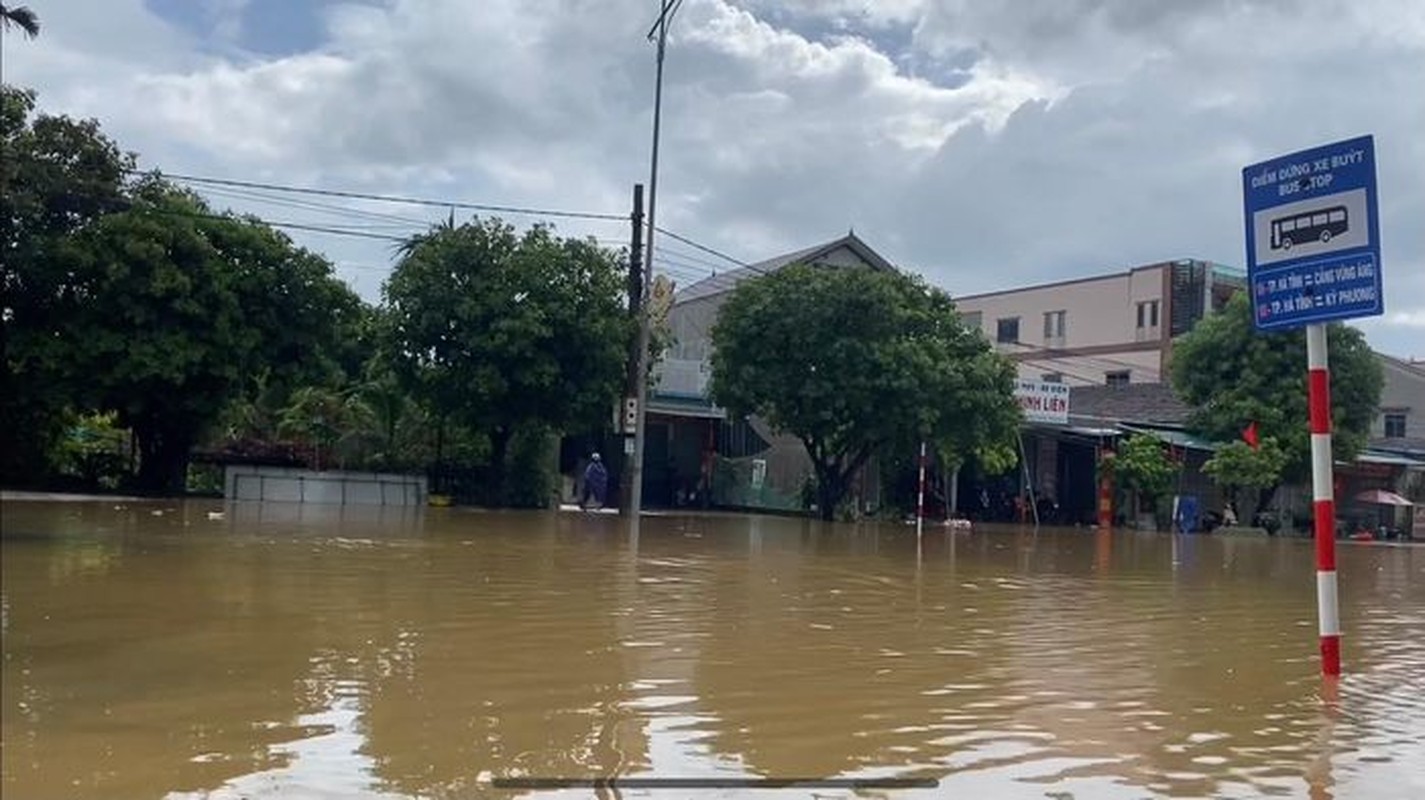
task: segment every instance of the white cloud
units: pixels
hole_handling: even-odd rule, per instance
[[[1424,265],[1425,131],[1425,4],[1405,0],[1288,2],[1055,0],[1042,2],[688,0],[676,21],[667,63],[659,222],[746,259],[856,230],[887,255],[961,294],[1187,255],[1241,263],[1239,169],[1252,159],[1374,131],[1381,170],[1382,231],[1389,317],[1363,324],[1377,346],[1400,353],[1417,350],[1425,281],[1411,265]],[[44,107],[98,117],[121,142],[171,170],[559,208],[624,210],[631,182],[647,180],[654,50],[644,39],[655,4],[636,0],[567,3],[556,14],[519,0],[395,0],[332,6],[326,13],[326,41],[316,50],[279,57],[224,56],[147,12],[138,0],[54,4],[40,41],[6,45],[7,78],[38,87]],[[380,244],[312,238],[341,261],[378,265],[390,255]],[[626,226],[565,222],[561,229],[620,240]],[[350,272],[362,292],[373,296],[379,272]],[[241,19],[242,0],[213,0],[227,19]],[[215,21],[214,41],[234,30]]]
[[[1396,312],[1389,314],[1386,318],[1387,324],[1410,328],[1425,330],[1425,308],[1408,311]]]

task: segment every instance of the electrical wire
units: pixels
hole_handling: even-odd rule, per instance
[[[309,210],[375,220],[390,221],[409,227],[416,226],[424,228],[433,224],[432,220],[364,210],[348,206],[262,194],[258,192],[205,186],[200,190],[202,194],[231,199],[246,200],[290,208]]]
[[[1052,360],[1065,359],[1075,359],[1146,372],[1152,374],[1157,374],[1161,370],[1143,364],[1116,359],[1105,355],[1084,355],[1078,354],[1067,348],[1052,348],[1019,341],[1008,343],[1020,347],[1026,348],[1028,352],[1018,351],[1006,353],[1012,356],[1016,355],[1025,356],[1036,354],[1042,355],[1044,359]]]
[[[509,214],[628,222],[630,215],[537,208],[521,206],[478,203],[336,190],[252,181],[160,172],[158,176],[178,182],[320,196],[443,208],[454,208]]]
[[[659,226],[654,226],[657,232],[690,246],[707,254],[715,256],[740,267],[750,267],[748,263],[728,255],[710,247],[701,244],[686,237]]]
[[[179,173],[159,173],[161,177],[193,185],[205,194],[333,214],[341,214],[375,220],[383,220],[415,226],[430,226],[434,221],[332,204],[275,196],[270,193],[293,194],[413,205],[444,209],[459,209],[524,215],[625,222],[630,217],[619,214],[539,208],[503,204],[481,203],[361,192]],[[724,262],[740,267],[750,267],[748,263],[680,233],[658,226],[656,232],[721,261],[713,261],[680,249],[670,251],[692,269],[692,264],[713,276],[717,275],[717,266]],[[313,228],[315,232],[334,233],[337,226],[290,222],[279,226],[297,229]],[[599,240],[625,246],[622,240]],[[668,6],[676,12],[677,0]],[[767,274],[759,269],[753,274]]]
[[[287,221],[270,220],[253,215],[247,215],[188,212],[166,209],[133,206],[131,210],[168,216],[207,220],[241,222],[250,219],[275,228],[284,228],[319,233],[383,240],[393,242],[406,242],[407,238],[339,227],[316,225]]]
[[[264,193],[295,194],[413,205],[446,209],[462,209],[514,214],[627,222],[628,216],[606,213],[574,211],[378,194],[185,174],[160,172],[161,177],[197,185],[204,194],[291,208],[389,222],[381,228],[428,227],[433,221],[308,200],[301,200]],[[767,275],[772,271],[761,268],[666,228],[655,226],[657,232],[686,246],[741,268],[725,272],[717,271],[718,263],[682,250],[662,248],[656,253],[654,265],[714,292],[734,285],[748,275]],[[274,227],[317,233],[402,242],[408,238],[375,231],[376,225],[350,226],[271,220],[251,215]],[[1048,363],[1061,367],[1056,360],[1072,358],[1154,373],[1158,372],[1142,365],[1102,356],[1081,356],[1061,348],[1049,348],[1016,340],[1016,346],[1044,354],[1045,358],[1021,358],[1023,362]],[[665,13],[675,13],[681,0],[672,0],[664,6]],[[627,246],[621,240],[597,239],[601,243]],[[219,215],[202,215],[208,218],[226,218]],[[1066,374],[1070,371],[1055,369]]]

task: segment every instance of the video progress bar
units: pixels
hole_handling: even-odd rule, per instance
[[[596,789],[771,789],[800,788],[833,789],[930,789],[939,787],[939,781],[931,778],[854,778],[836,779],[814,778],[668,778],[646,777],[615,777],[611,778],[496,778],[491,781],[494,788],[534,790],[587,788]]]

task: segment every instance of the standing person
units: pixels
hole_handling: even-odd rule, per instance
[[[594,508],[600,508],[604,505],[607,488],[608,475],[599,455],[596,451],[591,455],[591,459],[584,473],[583,489],[580,500],[580,507],[586,509],[590,508],[590,502],[592,498]]]

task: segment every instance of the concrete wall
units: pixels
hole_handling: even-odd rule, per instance
[[[248,532],[265,527],[282,529],[287,535],[329,535],[335,531],[350,539],[375,538],[386,539],[422,536],[422,521],[427,510],[418,506],[386,506],[301,503],[228,502],[225,507],[225,520],[230,530]]]
[[[423,476],[382,473],[335,471],[315,471],[292,468],[238,465],[229,465],[224,468],[225,496],[228,500],[344,505],[405,506],[424,506],[427,496],[427,479]]]
[[[716,322],[719,309],[728,296],[725,292],[674,305],[669,309],[668,324],[675,342],[668,355],[674,359],[696,361],[707,360],[711,355],[710,340],[712,328]]]
[[[1165,266],[1158,265],[1113,275],[962,298],[957,300],[957,307],[963,315],[980,314],[980,328],[993,343],[996,339],[997,321],[1002,318],[1020,317],[1020,342],[1036,347],[1075,348],[1114,345],[1161,338],[1161,330],[1141,331],[1137,327],[1137,302],[1159,300],[1159,326],[1166,325]],[[1046,341],[1044,334],[1044,313],[1066,311],[1063,340]]]
[[[1380,403],[1381,411],[1373,422],[1371,432],[1373,438],[1384,437],[1385,413],[1404,413],[1406,426],[1406,438],[1425,439],[1425,365],[1415,364],[1384,356],[1380,359],[1385,380]]]
[[[1129,371],[1131,383],[1152,383],[1165,382],[1169,377],[1163,373],[1161,365],[1161,353],[1157,350],[1145,351],[1140,350],[1098,353],[1094,355],[1057,357],[1046,354],[1015,356],[1020,379],[1039,381],[1052,373],[1060,373],[1063,382],[1071,386],[1105,385],[1109,372]]]

